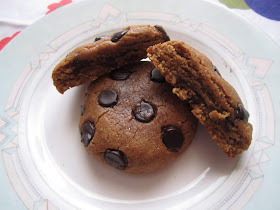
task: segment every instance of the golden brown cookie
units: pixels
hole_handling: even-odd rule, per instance
[[[228,82],[224,80],[208,58],[203,54],[199,52],[185,43],[178,41],[170,41],[152,46],[147,50],[149,58],[165,78],[167,82],[174,86],[173,91],[179,98],[189,103],[192,108],[192,112],[195,116],[207,129],[211,136],[229,157],[233,157],[245,150],[247,150],[251,142],[252,136],[252,125],[248,122],[249,114],[243,105],[241,100],[235,90]]]
[[[80,128],[82,140],[89,154],[93,156],[100,161],[128,173],[149,173],[164,168],[188,148],[196,132],[197,125],[197,121],[191,112],[189,107],[175,95],[172,92],[172,86],[166,82],[163,76],[154,67],[151,62],[146,62],[142,61],[115,71],[103,76],[91,83],[86,92],[83,105],[81,107]]]
[[[54,69],[52,76],[54,84],[59,92],[63,93],[68,89],[72,87],[78,86],[87,82],[92,81],[103,75],[121,67],[137,62],[146,57],[146,49],[150,46],[155,44],[164,42],[169,40],[169,37],[161,26],[139,25],[135,26],[128,26],[121,31],[115,33],[111,36],[107,36],[97,37],[95,42],[84,45],[77,48],[67,55]]]

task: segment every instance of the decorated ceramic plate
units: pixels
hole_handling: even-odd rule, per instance
[[[0,147],[1,151],[0,172],[0,209],[190,209],[254,209],[275,208],[280,205],[278,197],[279,191],[276,187],[280,171],[279,162],[280,158],[279,145],[279,113],[277,107],[280,103],[277,88],[280,65],[279,60],[280,48],[263,33],[225,8],[206,1],[188,0],[172,1],[165,0],[158,4],[149,0],[136,1],[114,0],[110,1],[100,0],[88,0],[62,8],[41,19],[16,37],[0,54],[1,67],[0,72]],[[173,163],[163,170],[152,174],[140,175],[126,174],[98,162],[89,156],[80,140],[78,125],[83,94],[86,86],[73,88],[62,95],[54,88],[51,77],[52,70],[70,51],[79,45],[93,41],[95,37],[104,34],[110,34],[126,26],[137,24],[163,25],[171,39],[184,41],[207,55],[218,68],[223,77],[236,89],[250,115],[249,121],[254,126],[252,143],[248,151],[235,158],[228,158],[209,136],[206,130],[200,125],[191,146]]]

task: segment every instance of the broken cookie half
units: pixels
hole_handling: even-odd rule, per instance
[[[93,81],[103,75],[127,65],[135,63],[146,57],[146,51],[149,46],[167,41],[169,40],[169,37],[161,26],[139,25],[135,26],[129,26],[110,36],[101,36],[96,38],[94,42],[78,47],[68,54],[55,68],[52,75],[53,82],[58,91],[63,94],[67,90],[72,87],[78,86],[88,82]]]
[[[205,55],[183,42],[179,41],[169,41],[164,43],[155,45],[148,48],[148,56],[155,66],[165,78],[167,82],[173,85],[173,91],[180,99],[188,102],[192,108],[192,112],[195,116],[207,129],[210,135],[229,157],[234,157],[249,148],[252,137],[252,126],[248,121],[249,115],[236,91],[228,82],[223,79],[212,63]]]

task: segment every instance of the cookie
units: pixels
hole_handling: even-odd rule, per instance
[[[55,68],[52,75],[54,85],[60,93],[64,93],[67,89],[92,81],[105,74],[111,71],[133,63],[137,62],[146,57],[146,49],[150,46],[155,44],[164,42],[169,40],[169,37],[161,26],[138,25],[136,26],[130,26],[125,28],[121,31],[115,33],[111,36],[104,36],[96,37],[95,42],[84,45],[77,48],[67,55]]]
[[[156,171],[165,167],[189,147],[195,135],[197,127],[197,120],[191,112],[189,107],[175,95],[172,92],[172,86],[166,82],[163,76],[154,67],[151,62],[142,61],[132,65],[127,66],[103,76],[91,83],[86,91],[83,104],[81,107],[81,114],[79,126],[81,133],[82,142],[86,148],[87,152],[98,160],[108,165],[127,173],[150,173]]]
[[[185,43],[178,41],[169,41],[162,44],[154,45],[147,49],[148,56],[152,62],[165,78],[168,83],[172,84],[174,93],[181,99],[189,103],[192,108],[192,112],[195,116],[207,129],[210,135],[229,157],[233,157],[248,149],[252,138],[252,126],[248,121],[249,115],[235,89],[226,81],[225,81],[209,59],[203,54],[199,52]]]

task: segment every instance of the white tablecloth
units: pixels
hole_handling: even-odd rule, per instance
[[[53,0],[10,0],[8,1],[4,0],[0,0],[0,50],[14,37],[28,26],[49,13],[60,7],[64,5],[77,3],[82,0],[63,0],[59,1]],[[230,8],[233,12],[241,16],[246,20],[262,30],[266,33],[280,46],[280,21],[271,20],[260,15],[255,12],[251,9],[242,9]],[[213,2],[221,5],[227,7],[218,0],[210,0]]]

